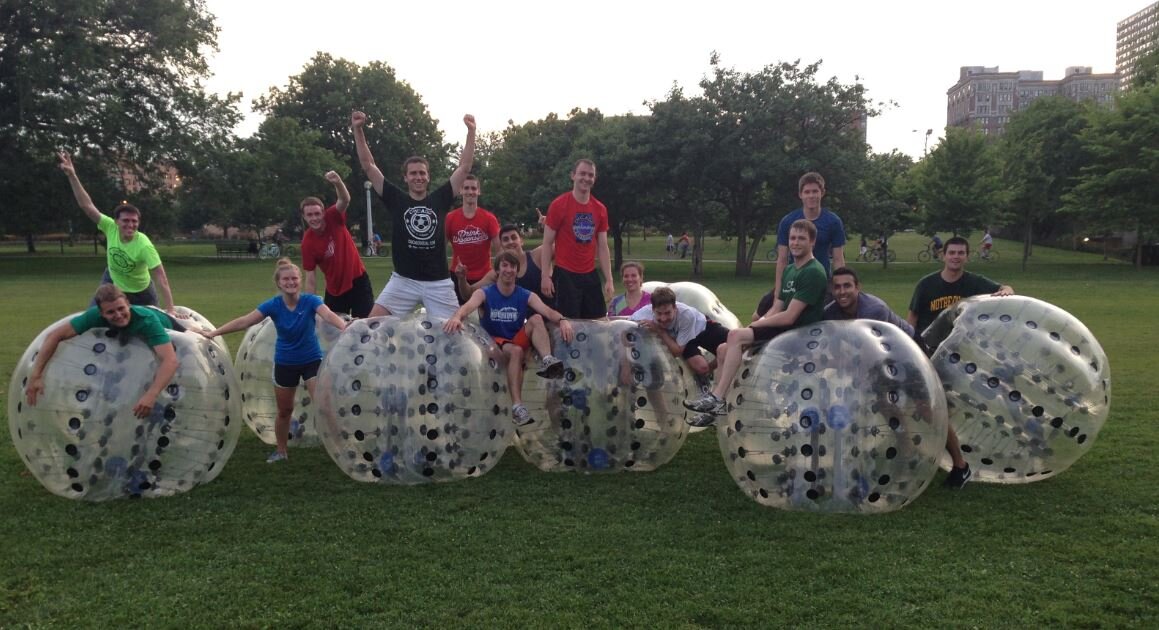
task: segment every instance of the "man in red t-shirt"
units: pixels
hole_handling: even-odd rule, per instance
[[[580,159],[572,169],[573,189],[559,196],[550,204],[544,228],[543,248],[542,293],[549,297],[555,296],[557,310],[567,317],[589,319],[596,319],[606,316],[606,301],[615,295],[609,250],[607,241],[608,219],[607,207],[590,194],[596,178],[596,166],[590,159]],[[597,257],[603,275],[602,290],[600,276],[595,267]]]
[[[324,176],[336,189],[337,203],[325,209],[322,200],[309,196],[300,203],[300,210],[308,229],[304,232],[301,244],[306,293],[316,293],[317,281],[317,268],[321,267],[325,277],[324,304],[336,313],[345,313],[358,318],[367,317],[374,304],[374,297],[369,278],[346,224],[346,210],[351,196],[337,172],[329,171]]]
[[[492,256],[500,250],[499,236],[500,226],[495,216],[478,205],[481,188],[478,178],[473,175],[466,175],[461,192],[463,206],[450,211],[445,220],[445,237],[451,245],[453,254],[451,268],[457,275],[464,274],[468,283],[476,283],[491,271]]]

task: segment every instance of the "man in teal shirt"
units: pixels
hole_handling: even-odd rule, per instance
[[[757,319],[749,327],[730,330],[726,343],[718,347],[716,354],[718,364],[714,388],[695,400],[686,400],[683,406],[700,414],[687,419],[689,425],[701,427],[714,424],[716,416],[727,414],[727,405],[724,397],[741,363],[744,350],[752,344],[765,342],[790,329],[821,321],[824,313],[824,299],[829,279],[824,267],[814,258],[813,249],[817,236],[816,227],[808,219],[799,219],[791,224],[788,240],[788,251],[793,257],[793,264],[786,267],[780,279],[778,296],[770,310]]]

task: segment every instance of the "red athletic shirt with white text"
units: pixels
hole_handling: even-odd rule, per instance
[[[366,272],[352,237],[345,223],[345,212],[339,212],[335,206],[329,206],[324,213],[324,227],[321,235],[308,227],[305,231],[301,243],[303,268],[306,273],[312,271],[317,267],[321,267],[326,281],[325,291],[331,295],[338,296],[350,291],[353,281]]]
[[[447,214],[444,225],[446,240],[451,243],[453,255],[451,270],[453,271],[458,262],[462,262],[467,268],[467,280],[473,283],[485,276],[492,266],[491,253],[491,240],[498,236],[500,228],[497,218],[490,212],[482,208],[477,208],[473,218],[467,219],[461,207]]]
[[[608,215],[606,206],[594,197],[590,197],[588,203],[582,204],[577,201],[571,191],[562,194],[550,203],[545,224],[556,232],[554,260],[556,265],[570,272],[579,274],[588,273],[595,269],[597,240],[598,234],[608,232]]]

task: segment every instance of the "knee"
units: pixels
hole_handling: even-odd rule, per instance
[[[545,322],[542,316],[538,314],[534,314],[527,320],[526,325],[529,330],[534,330],[546,327],[545,326]]]
[[[524,353],[523,348],[513,343],[506,345],[505,350],[508,355],[509,361],[513,361],[517,362],[522,361]]]

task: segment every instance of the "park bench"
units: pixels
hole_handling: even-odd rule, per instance
[[[258,253],[252,249],[251,243],[244,241],[231,241],[227,242],[218,242],[215,244],[217,257],[222,258],[256,258]]]

